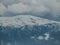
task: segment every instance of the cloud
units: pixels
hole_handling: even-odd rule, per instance
[[[53,17],[59,17],[60,16],[60,3],[59,0],[0,0],[1,3],[2,3],[3,6],[0,6],[2,8],[0,11],[1,12],[3,11],[3,12],[6,12],[4,13],[5,16],[7,14],[7,15],[10,15],[10,13],[13,13],[13,14],[21,14],[22,13],[22,14],[32,14],[32,15],[36,15],[36,16],[44,16],[48,14],[48,17],[50,14],[50,12]],[[7,5],[7,8],[6,8]],[[4,9],[3,8],[4,8]],[[3,10],[2,9],[3,9]],[[1,11],[2,10],[2,11]],[[6,11],[7,10],[7,11]],[[1,14],[1,13],[0,13]],[[49,13],[49,14],[48,13]]]
[[[30,11],[30,9],[29,5],[27,5],[23,3],[17,3],[19,4],[14,4],[10,6],[8,6],[8,10],[14,13],[24,13]]]
[[[0,2],[4,4],[5,5],[10,5],[16,3],[20,2],[18,1],[20,0],[0,0]]]
[[[14,13],[27,13],[29,12],[33,14],[38,14],[39,13],[40,14],[40,13],[48,12],[50,10],[41,3],[38,3],[39,1],[37,2],[37,0],[32,0],[32,1],[30,1],[30,2],[29,1],[22,1],[23,2],[17,3],[17,4],[13,4],[13,5],[8,6],[8,10]],[[29,2],[29,3],[28,3]]]
[[[46,4],[50,9],[52,13],[52,15],[56,17],[60,15],[60,1],[58,0],[48,0],[45,2],[45,6]]]
[[[7,9],[4,5],[0,3],[0,15],[3,15],[7,10]]]
[[[36,15],[34,14],[41,15],[39,14],[49,12],[49,9],[42,4],[42,2],[39,2],[42,0],[16,0],[18,1],[13,0],[9,1],[11,0],[2,0],[1,2],[3,6],[3,7],[5,10],[4,14],[3,12],[4,17],[6,14],[7,16],[11,14],[10,13],[13,14],[13,13],[16,14],[22,14],[20,13],[25,14],[23,13],[30,15],[31,14]],[[2,9],[1,13],[3,11]],[[7,8],[6,6],[7,4]],[[6,8],[7,9],[5,9],[5,8]],[[7,10],[8,11],[6,11],[6,10]],[[12,16],[13,15],[11,15],[11,16]]]

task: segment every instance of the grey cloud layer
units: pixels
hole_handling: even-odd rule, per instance
[[[6,14],[9,15],[10,15],[10,13],[20,14],[20,13],[24,14],[22,13],[27,13],[31,14],[29,13],[34,14],[35,14],[39,15],[37,14],[41,15],[42,14],[43,15],[47,13],[52,13],[53,16],[57,16],[60,15],[60,2],[59,4],[58,0],[0,0],[0,15],[6,15]],[[7,5],[7,9],[6,7]],[[8,13],[9,14],[7,14],[7,13]]]

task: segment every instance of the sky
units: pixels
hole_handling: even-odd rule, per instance
[[[42,16],[47,16],[45,15],[50,16],[51,16],[56,18],[60,16],[60,0],[0,0],[0,16],[11,16],[15,15],[13,16],[18,15],[25,15],[23,14],[28,15]]]

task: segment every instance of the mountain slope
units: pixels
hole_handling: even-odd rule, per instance
[[[53,21],[46,19],[44,19],[42,18],[29,15],[19,15],[21,16],[9,17],[0,17],[0,24],[2,24],[2,26],[10,26],[17,27],[25,25],[40,25],[50,23],[60,23],[60,22]]]
[[[20,16],[10,17],[0,17],[0,42],[2,40],[6,43],[3,45],[7,45],[7,43],[11,43],[13,45],[20,45],[24,44],[25,45],[46,45],[44,44],[49,45],[60,45],[60,43],[59,44],[55,43],[58,39],[58,42],[60,42],[60,26],[60,22],[52,21],[53,20],[44,19],[42,18],[29,15],[18,15]],[[21,44],[21,43],[22,43],[22,44]]]

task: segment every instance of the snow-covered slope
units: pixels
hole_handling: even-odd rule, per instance
[[[8,17],[0,17],[0,25],[5,26],[9,26],[18,27],[26,25],[40,25],[50,23],[60,23],[60,22],[53,21],[46,19],[44,19],[42,18],[29,15],[18,15],[20,16]]]
[[[50,20],[41,18],[39,17],[37,17],[29,15],[18,15],[20,16],[8,17],[0,17],[0,36],[1,38],[0,39],[8,43],[9,42],[13,42],[14,43],[15,41],[18,42],[19,41],[21,43],[21,42],[27,45],[29,45],[29,44],[32,45],[38,45],[36,44],[40,45],[46,45],[44,44],[51,45],[55,45],[54,41],[55,43],[55,40],[59,40],[57,41],[60,42],[60,22]],[[16,43],[13,45],[15,45],[15,44],[18,45],[18,43],[16,44]],[[32,44],[33,41],[34,44]],[[28,41],[28,44],[27,43]],[[40,44],[40,43],[41,43],[42,44]],[[59,44],[60,44],[60,43],[59,42]],[[4,43],[4,45],[5,45],[5,44]],[[20,45],[21,45],[21,44],[20,44]]]

